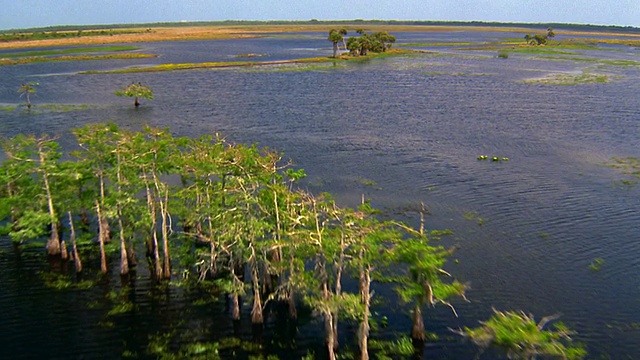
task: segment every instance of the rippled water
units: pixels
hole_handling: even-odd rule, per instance
[[[621,175],[601,165],[613,156],[640,156],[640,94],[639,69],[632,67],[594,67],[593,63],[543,60],[513,53],[509,59],[496,59],[495,54],[428,48],[449,54],[386,59],[310,71],[285,71],[279,67],[117,75],[74,75],[76,71],[153,63],[233,60],[235,55],[250,53],[265,54],[258,61],[329,55],[332,47],[323,34],[245,40],[143,44],[143,51],[161,54],[158,59],[56,63],[0,67],[0,103],[17,103],[17,85],[28,80],[41,83],[32,102],[37,103],[91,104],[89,109],[66,113],[0,111],[0,136],[47,131],[62,134],[61,142],[69,142],[68,129],[89,122],[113,121],[134,129],[146,124],[170,127],[178,136],[222,132],[232,141],[254,143],[281,150],[310,175],[304,185],[314,192],[331,191],[343,205],[357,205],[362,193],[392,215],[423,200],[430,208],[429,227],[453,229],[455,236],[443,241],[461,246],[448,270],[471,284],[470,303],[455,302],[460,318],[456,318],[446,309],[435,309],[427,315],[427,327],[443,336],[424,350],[427,358],[473,358],[474,348],[447,333],[446,327],[472,325],[491,314],[491,309],[521,309],[540,317],[562,312],[562,321],[579,332],[574,338],[587,344],[592,357],[633,358],[640,356],[640,278],[636,275],[640,264],[640,194],[638,188],[615,186]],[[182,318],[181,331],[203,329],[216,338],[235,334],[223,301],[207,307],[191,307],[192,295],[176,288],[154,289],[142,268],[131,296],[138,309],[133,313],[113,318],[104,316],[110,305],[103,295],[119,287],[116,279],[90,291],[55,291],[43,287],[39,272],[50,269],[36,248],[19,255],[6,238],[0,240],[0,338],[4,344],[0,352],[26,358],[41,356],[71,358],[118,357],[126,350],[143,354],[149,336],[172,328]],[[604,72],[618,77],[613,83],[570,86],[525,84],[519,81],[558,72],[584,71]],[[411,43],[447,39],[454,41],[521,37],[517,34],[465,33],[397,34],[398,42]],[[154,88],[156,98],[137,109],[111,93],[134,79]],[[321,326],[309,322],[300,327],[298,355],[322,342]],[[613,58],[638,59],[638,50],[584,53]],[[410,324],[399,308],[391,320],[392,331],[407,331]],[[279,340],[274,319],[265,332],[266,343]],[[510,158],[508,162],[477,161],[480,154]],[[596,257],[605,261],[600,272],[587,268]],[[252,338],[248,326],[236,329],[243,338]]]

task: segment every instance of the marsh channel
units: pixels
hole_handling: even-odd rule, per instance
[[[167,127],[179,137],[221,133],[230,141],[268,147],[282,152],[309,175],[300,185],[314,193],[330,191],[341,205],[357,206],[363,194],[387,215],[416,224],[416,213],[408,212],[423,201],[429,209],[427,227],[454,231],[441,244],[460,246],[445,268],[462,281],[469,282],[468,301],[454,300],[458,318],[445,305],[424,311],[426,327],[438,337],[425,345],[424,358],[469,359],[477,355],[475,346],[446,329],[474,325],[491,315],[492,309],[522,310],[540,317],[561,312],[561,321],[577,332],[573,339],[586,344],[590,358],[640,358],[640,188],[620,183],[625,176],[605,165],[612,157],[640,157],[640,50],[635,46],[604,45],[572,50],[567,54],[514,52],[500,58],[497,50],[472,45],[523,37],[524,33],[461,31],[452,32],[399,32],[395,46],[425,52],[358,62],[278,65],[123,74],[81,74],[85,71],[118,69],[158,64],[239,61],[272,61],[331,56],[332,46],[324,32],[266,34],[252,39],[139,43],[135,52],[157,54],[156,58],[50,62],[0,66],[0,137],[46,133],[58,136],[64,147],[75,144],[70,129],[92,122],[113,122],[136,131],[146,125]],[[202,296],[172,285],[156,286],[141,263],[126,295],[135,306],[127,312],[113,314],[114,294],[123,294],[118,273],[88,289],[58,290],[46,285],[47,273],[73,272],[49,265],[43,247],[15,248],[8,237],[0,237],[0,358],[35,358],[83,359],[100,358],[149,358],[149,344],[176,330],[204,342],[234,337],[263,346],[258,353],[286,359],[323,351],[322,325],[309,313],[302,317],[294,331],[274,313],[258,338],[252,330],[246,305],[241,324],[233,324],[223,297],[202,301]],[[394,300],[376,304],[376,316],[388,317],[388,326],[371,336],[388,339],[410,330],[409,308]],[[115,97],[113,91],[133,81],[142,82],[154,90],[156,98],[135,109],[128,99]],[[19,105],[18,85],[30,81],[39,82],[30,112]],[[353,347],[355,328],[346,326],[341,343]],[[395,299],[390,289],[376,283],[379,298]],[[96,258],[87,262],[87,278],[98,273]],[[508,161],[480,161],[478,155],[506,157]],[[480,359],[499,358],[500,351],[482,352]],[[577,37],[556,29],[557,39]],[[0,57],[24,50],[1,50]],[[600,258],[598,269],[589,266]]]

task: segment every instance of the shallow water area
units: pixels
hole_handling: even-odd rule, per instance
[[[0,104],[19,104],[18,85],[28,81],[40,82],[32,101],[34,111],[0,109],[0,137],[46,133],[60,135],[62,146],[74,146],[69,130],[89,122],[114,122],[126,128],[139,129],[146,125],[169,127],[175,135],[192,137],[219,132],[233,142],[254,143],[281,151],[309,175],[301,185],[315,193],[330,191],[341,205],[357,206],[363,194],[386,213],[416,223],[416,216],[403,211],[424,201],[429,209],[428,228],[452,229],[455,235],[443,239],[443,245],[460,245],[446,269],[463,281],[470,281],[469,302],[454,301],[459,319],[444,307],[425,311],[427,329],[441,336],[425,348],[424,358],[455,359],[474,358],[475,348],[446,329],[475,325],[489,316],[492,308],[530,312],[537,318],[562,312],[561,321],[578,332],[573,339],[586,343],[591,358],[635,358],[640,356],[640,278],[636,275],[640,264],[640,187],[619,186],[623,175],[603,165],[613,157],[640,156],[640,69],[636,66],[616,66],[567,60],[553,61],[529,54],[511,54],[508,59],[499,59],[496,52],[475,52],[455,47],[429,47],[427,53],[355,63],[306,71],[274,71],[271,67],[248,69],[235,68],[151,73],[79,75],[80,70],[102,70],[161,63],[255,60],[237,55],[262,53],[259,62],[331,55],[332,47],[325,34],[306,33],[250,39],[136,44],[142,52],[159,54],[156,59],[47,63],[0,67]],[[89,290],[55,290],[43,285],[41,272],[63,272],[58,264],[48,265],[40,247],[17,252],[7,237],[0,239],[0,337],[6,345],[0,348],[0,358],[78,358],[121,357],[126,351],[144,359],[150,337],[176,328],[200,334],[201,339],[217,340],[234,334],[246,340],[253,339],[246,305],[242,326],[234,328],[223,298],[206,306],[193,306],[194,295],[179,288],[156,289],[142,266],[125,295],[116,274]],[[398,43],[462,42],[490,42],[523,34],[480,32],[453,33],[397,33]],[[556,73],[589,72],[596,71],[617,76],[612,82],[569,85],[524,84],[523,80]],[[300,325],[296,337],[295,358],[305,356],[307,348],[321,349],[323,328],[308,317]],[[135,80],[152,87],[156,98],[135,109],[130,100],[116,97],[112,92]],[[389,315],[389,328],[379,337],[410,330],[408,309],[394,303],[378,305],[376,311]],[[265,349],[284,358],[291,353],[273,344],[288,341],[275,317],[268,322],[262,338]],[[136,305],[133,312],[108,316],[113,304],[104,295],[113,291]],[[585,56],[637,60],[637,48],[624,51],[580,51]],[[36,111],[39,104],[82,104],[71,111]],[[479,161],[477,155],[508,157],[509,161]],[[596,257],[605,261],[597,272],[588,267]],[[349,342],[354,330],[346,328],[343,343]],[[390,290],[376,284],[376,291],[386,297]],[[490,351],[479,358],[492,359],[499,355]]]

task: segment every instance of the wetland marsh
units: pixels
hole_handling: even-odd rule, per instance
[[[524,311],[540,317],[561,312],[561,321],[577,332],[572,338],[586,344],[590,358],[635,358],[640,356],[640,260],[640,187],[618,185],[625,175],[606,165],[613,158],[640,158],[640,51],[631,36],[606,36],[604,41],[587,46],[559,46],[527,51],[512,43],[526,32],[502,29],[495,31],[461,28],[455,31],[396,31],[396,46],[421,52],[356,62],[286,63],[331,56],[332,46],[323,30],[276,34],[264,32],[250,38],[137,43],[123,52],[150,54],[154,57],[41,62],[0,66],[0,137],[45,133],[59,136],[61,146],[72,147],[70,130],[88,123],[112,121],[127,129],[139,130],[146,125],[169,128],[175,135],[195,137],[219,133],[232,142],[265,146],[282,152],[309,175],[301,185],[313,193],[329,191],[341,205],[356,206],[364,195],[388,217],[399,217],[414,225],[418,220],[408,211],[424,201],[430,213],[426,220],[428,229],[450,229],[454,233],[441,241],[444,246],[459,246],[446,270],[472,286],[466,294],[470,302],[454,301],[459,318],[444,306],[425,311],[425,327],[436,336],[423,348],[423,358],[464,359],[475,357],[476,347],[446,329],[473,326],[493,313],[491,309]],[[231,322],[227,300],[175,285],[156,286],[142,264],[131,286],[122,286],[116,272],[91,287],[51,288],[46,273],[65,273],[64,265],[47,263],[43,247],[37,244],[18,251],[8,237],[0,237],[0,320],[1,356],[80,358],[157,358],[152,346],[176,348],[194,342],[220,342],[222,353],[300,358],[310,353],[322,354],[322,332],[311,314],[303,314],[295,330],[273,313],[259,335],[252,331],[246,305],[239,324]],[[387,327],[372,332],[373,339],[388,339],[410,330],[409,310],[393,301],[374,305],[376,316],[388,318]],[[135,80],[152,87],[155,98],[136,109],[112,92]],[[18,85],[32,81],[40,83],[30,112],[19,106]],[[557,40],[604,38],[555,29]],[[228,67],[176,69],[165,64],[196,64],[227,63]],[[351,347],[355,329],[346,325],[341,343]],[[18,59],[25,50],[0,50],[0,58]],[[87,258],[87,278],[95,278],[97,258]],[[395,296],[383,285],[375,284],[380,300]],[[505,354],[490,349],[478,358],[495,359]],[[74,47],[53,47],[54,56],[72,52]],[[477,161],[482,154],[510,161]],[[169,71],[139,72],[134,69],[164,67]],[[264,62],[263,66],[232,66],[241,63]],[[500,50],[509,52],[507,59],[497,56]]]

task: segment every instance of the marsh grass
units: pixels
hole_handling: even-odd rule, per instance
[[[158,72],[186,70],[208,69],[240,67],[254,67],[270,65],[303,64],[308,64],[312,63],[316,65],[323,63],[333,63],[342,61],[353,62],[360,62],[383,58],[401,56],[410,56],[423,53],[418,51],[392,49],[383,53],[372,53],[366,56],[353,57],[346,55],[341,56],[337,59],[326,57],[318,57],[271,61],[231,61],[213,62],[191,63],[172,63],[148,66],[132,67],[127,68],[103,71],[90,71],[80,72],[80,74],[118,74],[135,73]]]
[[[522,83],[531,84],[555,85],[566,86],[571,86],[584,84],[605,83],[612,81],[613,77],[606,74],[600,74],[581,72],[583,73],[561,73],[551,74],[541,78],[527,79]]]
[[[115,54],[93,55],[68,55],[53,57],[40,56],[11,59],[0,59],[0,66],[5,65],[17,65],[35,63],[51,62],[72,61],[106,60],[117,59],[130,59],[153,58],[159,56],[155,54],[131,53],[113,53]]]
[[[36,57],[37,56],[47,56],[62,55],[83,53],[106,52],[115,52],[128,51],[139,50],[141,47],[133,46],[109,46],[105,47],[89,47],[75,48],[65,49],[49,50],[29,51],[23,52],[2,54],[2,58]]]
[[[397,46],[402,47],[447,47],[468,46],[479,45],[478,43],[470,42],[429,42],[425,43],[409,43],[397,44]]]
[[[315,58],[307,58],[291,60],[271,61],[258,62],[256,61],[232,61],[214,62],[192,63],[172,63],[140,67],[134,67],[103,71],[90,71],[80,72],[80,74],[118,74],[135,73],[158,72],[205,69],[225,68],[238,67],[250,67],[270,65],[290,64],[301,63],[317,63],[333,61],[333,59],[320,57]]]
[[[423,75],[434,76],[448,76],[469,77],[474,77],[491,76],[495,76],[495,74],[483,73],[477,73],[455,72],[449,72],[433,71],[429,71],[427,72],[422,72]]]
[[[632,177],[632,179],[623,179],[618,182],[625,186],[631,187],[636,185],[640,180],[640,158],[632,157],[618,158],[620,157],[614,157],[607,163],[603,165],[609,167],[619,170],[618,171],[622,174],[627,175]]]
[[[344,63],[334,62],[333,63],[307,64],[288,64],[268,66],[258,66],[244,69],[243,71],[248,72],[296,72],[319,71],[331,71],[339,69],[343,69],[346,67]]]
[[[537,59],[551,60],[554,61],[569,61],[590,63],[594,63],[611,66],[629,67],[634,66],[640,66],[640,61],[623,59],[610,59],[587,57],[574,57],[546,56],[542,56]]]
[[[42,104],[33,104],[30,111],[32,114],[55,113],[65,113],[70,112],[81,111],[97,107],[96,105],[84,104],[65,104],[46,103]],[[22,110],[26,111],[24,104],[18,105],[6,105],[2,104],[4,105],[0,105],[0,111],[11,111]]]

